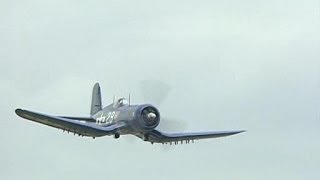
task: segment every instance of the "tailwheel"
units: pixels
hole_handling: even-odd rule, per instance
[[[114,136],[115,139],[117,139],[121,136],[120,135],[119,133],[115,133]]]
[[[144,134],[143,139],[144,141],[148,141],[149,139],[149,134]]]

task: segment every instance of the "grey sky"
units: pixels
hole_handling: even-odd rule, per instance
[[[16,1],[0,0],[0,68],[1,94],[0,111],[2,118],[0,137],[0,179],[163,179],[243,179],[247,180],[268,179],[319,179],[320,146],[319,142],[320,134],[320,24],[319,1],[312,0],[300,1],[216,1],[85,1]],[[110,103],[113,95],[124,96],[131,92],[133,103],[145,102],[141,94],[141,81],[148,79],[166,82],[172,89],[160,107],[162,115],[182,120],[187,124],[186,130],[227,130],[248,129],[247,133],[223,139],[199,141],[195,144],[171,147],[149,144],[135,138],[125,137],[116,140],[111,137],[97,139],[79,138],[45,126],[20,119],[14,113],[14,108],[21,107],[50,114],[77,115],[89,115],[91,88],[95,82],[101,82],[104,104]]]

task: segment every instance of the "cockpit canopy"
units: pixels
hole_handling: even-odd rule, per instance
[[[129,104],[127,99],[123,98],[119,98],[116,102],[115,100],[114,107],[114,108],[118,108],[124,106],[128,106]]]

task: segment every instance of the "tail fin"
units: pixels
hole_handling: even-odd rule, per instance
[[[93,88],[92,95],[91,110],[90,114],[93,115],[100,111],[102,109],[101,94],[99,83],[96,83]]]

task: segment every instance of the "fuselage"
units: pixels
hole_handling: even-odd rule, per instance
[[[152,130],[157,127],[160,121],[160,114],[158,110],[153,106],[149,104],[138,105],[118,104],[114,103],[107,106],[100,111],[93,115],[92,118],[96,120],[96,124],[100,126],[109,126],[121,122],[125,123],[126,125],[125,127],[118,130],[117,133],[122,135],[127,134],[144,134],[144,133]]]

